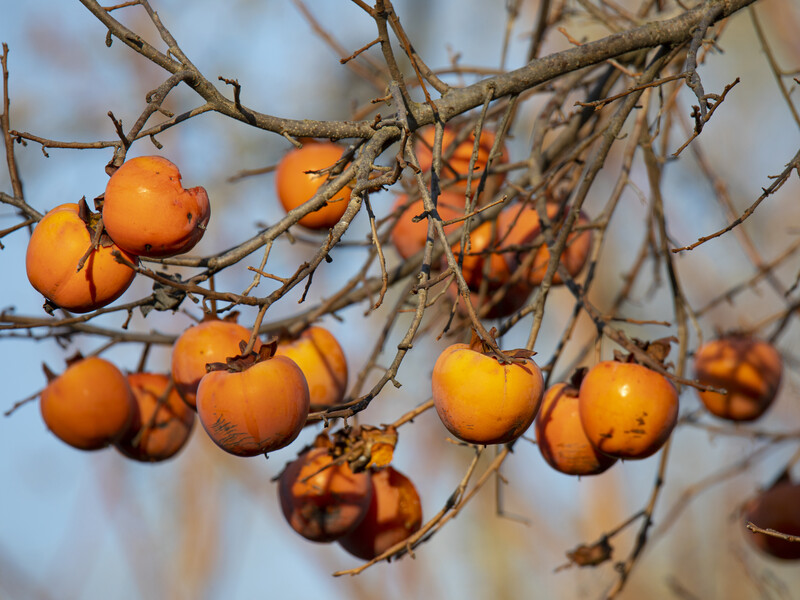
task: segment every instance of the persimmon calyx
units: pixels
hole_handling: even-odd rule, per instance
[[[497,346],[495,339],[497,332],[496,328],[494,327],[488,332],[492,343],[484,339],[473,329],[471,340],[469,345],[470,349],[474,351],[495,359],[501,364],[518,364],[523,365],[537,353],[531,350],[523,349],[502,350],[499,352],[493,348],[492,342],[496,348]]]
[[[206,364],[206,372],[209,373],[213,371],[227,371],[230,373],[240,373],[259,363],[269,360],[274,356],[277,349],[278,342],[277,338],[272,338],[261,346],[258,351],[253,350],[245,354],[244,352],[248,343],[242,340],[239,346],[242,354],[226,358],[226,362],[215,362]]]
[[[85,225],[92,241],[90,249],[96,247],[94,241],[97,238],[97,245],[105,247],[111,247],[114,243],[103,227],[102,216],[101,212],[92,212],[84,195],[78,203],[78,215]],[[98,238],[98,229],[99,227],[101,230]]]
[[[633,343],[644,352],[655,362],[666,368],[670,366],[664,362],[669,354],[671,347],[671,343],[680,341],[674,336],[670,336],[650,341],[642,340],[636,338],[632,338]],[[639,362],[633,353],[626,353],[616,350],[614,352],[614,360],[620,362],[633,363],[638,364]]]

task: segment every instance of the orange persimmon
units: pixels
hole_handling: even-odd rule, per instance
[[[406,259],[423,249],[427,241],[428,219],[422,219],[417,222],[412,221],[414,217],[423,213],[424,209],[423,201],[419,199],[409,205],[400,216],[391,232],[391,240],[401,257]],[[437,200],[437,211],[443,221],[452,220],[463,216],[466,199],[463,193],[442,191]],[[408,195],[399,195],[392,210],[397,210],[408,202]],[[462,226],[464,222],[457,222],[444,227],[446,233],[450,233]]]
[[[370,560],[407,538],[420,529],[422,522],[422,509],[419,495],[413,483],[403,474],[390,466],[371,473],[373,492],[369,507],[364,517],[354,529],[337,540],[344,550],[355,556],[364,560]]]
[[[77,270],[79,262],[89,249],[95,232],[99,215],[92,215],[83,200],[80,205],[72,203],[63,204],[49,211],[36,226],[28,244],[26,256],[26,272],[32,286],[54,304],[69,311],[83,313],[98,309],[112,302],[124,293],[134,279],[135,270],[115,260],[114,252],[120,252],[122,257],[132,263],[137,263],[137,257],[104,240],[89,253],[81,270]]]
[[[183,448],[189,439],[195,420],[195,413],[182,399],[174,388],[170,386],[170,379],[166,374],[138,372],[128,374],[128,381],[135,398],[137,406],[132,420],[121,439],[116,442],[115,447],[126,457],[143,462],[158,462],[171,458]]]
[[[41,394],[40,401],[41,414],[46,425],[59,439],[76,448],[83,450],[94,450],[103,448],[117,441],[125,432],[134,415],[136,404],[126,377],[115,365],[97,356],[73,361],[64,372],[52,380]]]
[[[189,406],[196,409],[196,392],[201,379],[206,373],[207,363],[222,362],[228,357],[238,355],[241,341],[247,342],[252,334],[249,330],[231,320],[222,320],[211,318],[189,328],[180,335],[172,347],[171,369],[173,380],[177,391]],[[257,338],[253,350],[258,351],[262,344]]]
[[[776,397],[782,377],[783,366],[780,355],[770,343],[752,338],[741,336],[728,336],[704,344],[697,350],[694,361],[694,369],[696,377],[700,383],[727,390],[727,394],[710,391],[698,391],[700,399],[708,410],[717,417],[734,421],[751,421],[760,417],[770,406]]]
[[[285,356],[293,360],[303,371],[309,388],[311,405],[318,411],[341,402],[346,391],[348,376],[348,370],[346,358],[340,345],[334,336],[327,330],[318,326],[311,326],[301,333],[299,337],[293,340],[283,340],[279,342],[276,355]]]
[[[288,212],[303,204],[314,196],[318,190],[328,179],[328,174],[315,172],[334,166],[341,158],[344,151],[342,147],[332,142],[322,142],[308,141],[300,148],[291,150],[279,162],[275,175],[275,181],[278,198],[284,209]],[[346,185],[319,209],[302,217],[297,223],[311,230],[327,229],[335,226],[346,210],[352,189]]]
[[[280,477],[278,485],[279,499],[284,517],[295,531],[307,539],[317,542],[330,542],[353,530],[364,517],[370,505],[373,491],[372,481],[368,472],[354,473],[346,462],[333,464],[334,459],[327,448],[318,447],[306,452],[289,464]]]
[[[604,454],[622,459],[642,459],[650,456],[660,449],[670,435],[677,420],[679,403],[676,389],[668,379],[659,373],[639,364],[609,360],[598,363],[588,371],[580,386],[579,401],[580,419],[587,437],[594,447]]]
[[[104,224],[110,237],[120,247],[134,254],[150,257],[166,257],[184,253],[192,249],[202,238],[210,218],[211,209],[207,193],[203,187],[182,188],[180,171],[171,161],[159,156],[143,156],[127,160],[110,178],[106,187],[102,211]]]

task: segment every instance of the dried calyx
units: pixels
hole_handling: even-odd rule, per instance
[[[671,343],[680,341],[676,337],[670,336],[650,341],[640,340],[636,338],[632,338],[632,342],[655,362],[663,366],[666,369],[672,365],[664,362],[671,350]],[[639,365],[640,361],[636,359],[634,353],[626,353],[616,350],[614,352],[614,360],[620,362],[635,363]]]
[[[524,364],[537,353],[531,350],[523,349],[502,350],[499,354],[493,347],[497,347],[496,341],[497,329],[494,327],[488,332],[492,343],[483,339],[473,328],[471,340],[469,346],[472,350],[495,359],[501,364]]]
[[[206,372],[209,373],[213,371],[227,371],[231,373],[239,373],[244,371],[258,363],[271,359],[275,354],[278,344],[277,338],[272,338],[261,346],[258,351],[252,350],[246,354],[247,343],[243,339],[239,345],[240,351],[242,354],[226,358],[226,362],[215,362],[206,364]]]

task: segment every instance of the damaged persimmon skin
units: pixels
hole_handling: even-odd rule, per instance
[[[515,359],[504,364],[497,358],[480,351],[467,344],[454,344],[444,350],[435,363],[432,376],[432,395],[437,413],[445,427],[460,440],[470,443],[483,445],[508,443],[522,435],[532,423],[540,407],[544,386],[541,370],[529,356]]]
[[[181,175],[178,167],[165,158],[157,156],[144,156],[129,159],[111,176],[106,187],[102,210],[104,224],[108,234],[120,248],[137,255],[148,257],[168,257],[188,252],[199,242],[205,232],[211,213],[209,198],[203,187],[184,189],[181,183]]]

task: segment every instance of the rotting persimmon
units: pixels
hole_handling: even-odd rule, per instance
[[[752,522],[756,526],[762,529],[770,529],[782,534],[800,537],[800,484],[786,480],[782,480],[753,498],[745,504],[743,512],[744,520]],[[800,542],[788,540],[758,532],[747,532],[748,540],[761,551],[773,557],[786,560],[800,560]]]
[[[43,420],[52,433],[67,444],[82,450],[97,450],[116,442],[125,432],[134,415],[136,404],[125,375],[112,363],[99,357],[75,358],[62,374],[51,380],[40,396],[40,408]]]
[[[659,450],[669,437],[677,421],[679,403],[677,391],[670,381],[658,372],[636,363],[609,360],[599,362],[590,369],[581,383],[579,394],[580,421],[591,444],[601,452],[610,456],[625,459],[642,459],[650,456]]]
[[[275,181],[278,198],[284,209],[288,212],[310,200],[328,179],[327,173],[319,173],[319,171],[333,167],[342,157],[344,151],[342,147],[332,142],[318,142],[311,140],[305,142],[302,148],[293,149],[284,156],[279,163],[275,175]],[[345,186],[330,199],[319,209],[299,219],[298,224],[309,229],[316,230],[332,228],[339,221],[347,208],[351,190],[350,186]]]
[[[535,421],[536,441],[543,457],[550,466],[562,473],[579,476],[594,475],[604,472],[615,463],[617,459],[601,453],[589,441],[581,423],[579,411],[578,388],[570,383],[560,382],[548,388],[544,395],[541,407]]]
[[[779,389],[783,370],[781,356],[773,346],[767,342],[746,336],[730,335],[704,344],[695,352],[694,369],[697,380],[702,384],[727,390],[727,394],[710,391],[698,391],[701,400],[709,412],[718,417],[733,421],[752,421],[763,415],[773,402]]]
[[[456,437],[466,442],[476,444],[498,444],[511,442],[524,433],[533,421],[539,409],[543,394],[543,377],[540,369],[530,357],[534,353],[523,350],[504,351],[512,360],[506,361],[490,350],[476,335],[471,344],[458,343],[450,346],[441,353],[434,366],[432,377],[432,393],[435,408],[443,424]]]
[[[123,250],[102,236],[97,246],[88,253],[98,225],[99,215],[90,212],[83,199],[80,204],[70,203],[60,205],[49,211],[36,226],[29,241],[26,254],[26,272],[32,286],[54,304],[69,311],[83,313],[98,309],[112,302],[124,293],[135,277],[135,271],[115,258],[114,253],[118,251],[123,259],[136,264],[137,257]],[[85,262],[79,271],[77,267],[85,255]]]
[[[168,375],[157,373],[136,372],[128,375],[128,381],[136,401],[136,408],[132,419],[124,434],[114,445],[126,457],[142,462],[158,462],[166,460],[177,454],[188,442],[195,420],[195,413],[181,398],[170,382]]]
[[[225,363],[215,363],[208,365],[209,372],[203,377],[197,391],[197,412],[202,425],[214,443],[224,450],[237,456],[250,457],[280,449],[291,443],[298,435],[305,424],[310,406],[308,385],[300,368],[289,357],[273,355],[278,342],[274,340],[246,356],[229,357]]]
[[[450,148],[457,138],[457,132],[451,127],[444,127],[442,139],[442,156],[447,157],[450,153],[450,158],[444,160],[440,177],[442,181],[443,189],[450,189],[465,193],[467,188],[467,176],[475,142],[475,135],[473,131],[452,150]],[[496,137],[492,131],[482,129],[472,179],[471,192],[475,192],[488,162],[490,153]],[[432,151],[435,138],[435,127],[426,127],[418,133],[419,137],[415,146],[415,150],[421,170],[425,173],[431,169],[433,161]],[[500,187],[505,179],[504,173],[494,173],[487,177],[484,192],[489,196],[493,195]],[[501,152],[492,162],[491,168],[508,162],[508,152],[504,144]]]
[[[182,188],[180,171],[171,161],[159,156],[143,156],[130,159],[117,169],[108,181],[104,196],[102,212],[104,224],[109,235],[119,247],[139,256],[154,257],[167,257],[188,252],[199,242],[205,232],[211,213],[209,198],[204,188],[198,187],[187,189]]]
[[[407,477],[390,466],[371,472],[373,492],[369,507],[364,517],[353,530],[336,540],[347,552],[364,560],[370,560],[378,556],[393,546],[403,541],[420,529],[422,522],[422,508],[420,498],[415,486]]]
[[[284,517],[293,529],[306,539],[317,542],[330,542],[353,530],[363,519],[370,505],[373,489],[371,478],[367,470],[354,474],[347,462],[336,462],[327,447],[315,447],[301,455],[288,465],[280,477],[278,485],[279,499]]]
[[[240,350],[240,342],[249,340],[251,331],[235,322],[236,314],[231,316],[222,320],[211,317],[185,330],[175,342],[172,349],[171,368],[173,380],[177,391],[189,406],[196,409],[196,392],[200,381],[206,373],[207,363],[222,362],[228,357],[237,355]],[[256,338],[253,350],[258,351],[262,342]]]
[[[345,394],[348,378],[348,370],[346,358],[340,344],[328,330],[318,326],[311,326],[305,330],[295,339],[280,340],[276,355],[285,356],[293,360],[303,371],[309,388],[311,405],[314,410],[321,410],[341,402]]]
[[[410,204],[400,216],[391,232],[391,240],[401,257],[406,259],[423,249],[427,241],[428,221],[426,217],[414,223],[413,218],[424,213],[423,201],[419,199]],[[443,191],[437,198],[437,210],[442,220],[447,221],[463,217],[466,198],[463,193]],[[399,195],[392,210],[397,210],[408,203],[408,195]],[[456,230],[463,225],[463,221],[444,226],[445,233],[449,233]]]

